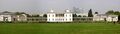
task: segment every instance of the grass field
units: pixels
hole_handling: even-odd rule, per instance
[[[38,23],[40,24],[0,24],[0,34],[120,34],[120,24],[115,24],[109,23],[111,24],[99,23],[46,23],[48,24],[42,23]]]

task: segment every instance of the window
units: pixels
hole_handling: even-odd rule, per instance
[[[71,15],[70,16],[71,18]]]
[[[52,19],[53,21],[55,20],[53,19]]]
[[[53,17],[55,16],[53,15],[52,15]]]
[[[50,19],[49,20],[50,22]]]
[[[63,20],[64,22],[64,19]]]
[[[64,14],[56,14],[56,17],[64,17]]]
[[[3,17],[4,22],[5,21],[8,21],[8,17]]]
[[[66,16],[67,18],[67,15]]]
[[[50,18],[50,15],[49,16]]]
[[[70,19],[71,21],[71,18]]]

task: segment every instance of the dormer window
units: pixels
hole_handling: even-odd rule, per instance
[[[64,17],[64,14],[56,14],[56,17]]]

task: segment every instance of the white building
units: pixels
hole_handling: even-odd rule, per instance
[[[55,12],[52,10],[48,13],[47,14],[47,21],[50,22],[72,22],[73,20],[72,13],[68,10],[67,10],[63,13],[59,13]]]
[[[95,14],[93,18],[93,21],[110,21],[108,22],[114,21],[118,21],[118,15],[112,15],[100,14]]]
[[[118,15],[108,15],[107,20],[108,21],[118,21]]]
[[[27,16],[25,14],[17,15],[15,13],[6,11],[5,12],[1,12],[0,15],[0,21],[26,21],[27,20]]]

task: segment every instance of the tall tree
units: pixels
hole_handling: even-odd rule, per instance
[[[82,17],[86,17],[88,16],[84,16]]]
[[[21,15],[21,13],[19,12],[15,12],[16,15]]]
[[[98,14],[98,12],[95,12],[95,14]]]
[[[80,14],[78,17],[82,17]]]
[[[47,17],[47,14],[44,14],[43,17]]]
[[[114,11],[113,10],[109,10],[109,11],[105,13],[109,15],[110,14],[114,14]]]
[[[93,17],[92,10],[91,8],[88,13],[88,17]]]
[[[27,14],[25,12],[21,12],[21,14]]]
[[[32,15],[32,17],[40,17],[37,13],[36,15]]]
[[[114,14],[116,15],[120,15],[120,12],[119,11],[115,11]]]
[[[77,17],[77,14],[73,14],[73,17]]]
[[[27,17],[31,17],[31,15],[27,14],[26,13]]]

